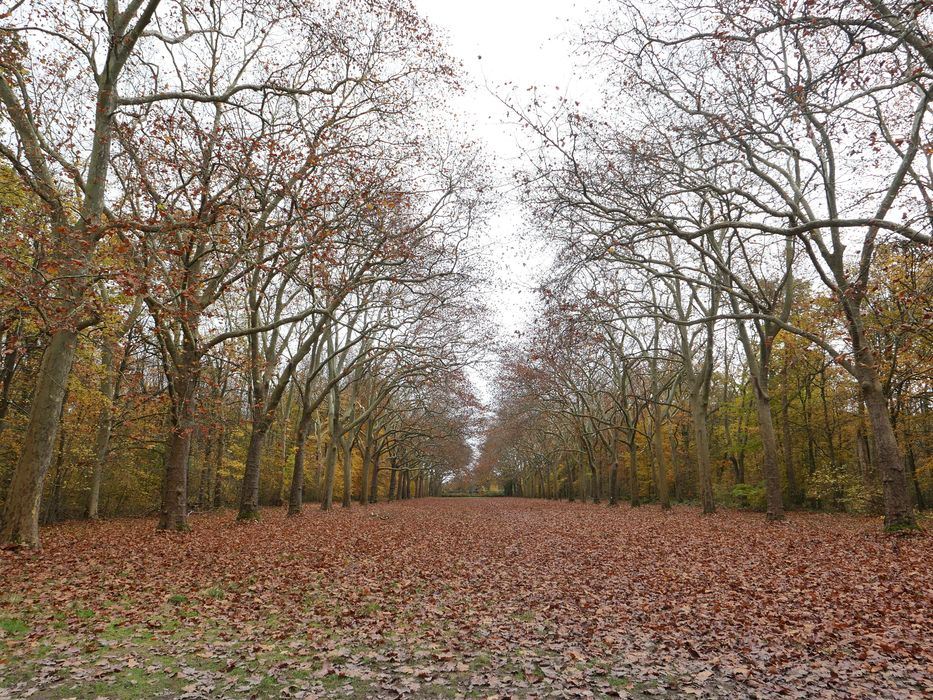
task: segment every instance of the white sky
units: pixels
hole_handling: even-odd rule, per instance
[[[498,210],[481,236],[487,250],[495,283],[490,302],[504,335],[511,335],[528,320],[535,274],[547,259],[538,241],[525,234],[519,203],[506,195],[513,183],[510,175],[520,163],[519,133],[517,127],[509,121],[505,108],[489,91],[505,96],[509,82],[523,92],[529,86],[551,89],[559,87],[562,93],[575,94],[574,65],[569,46],[564,37],[573,32],[595,9],[599,0],[526,2],[482,0],[459,2],[444,0],[414,0],[418,9],[438,30],[449,53],[463,64],[466,92],[453,106],[476,127],[475,136],[487,146],[493,179],[502,187]]]
[[[496,212],[479,236],[486,253],[493,286],[487,303],[493,311],[502,337],[514,337],[515,332],[523,329],[532,316],[533,288],[538,275],[549,259],[542,245],[528,230],[519,203],[511,192],[514,182],[511,174],[521,165],[520,132],[492,92],[504,96],[511,88],[523,93],[530,86],[552,90],[559,88],[562,94],[578,97],[580,82],[574,75],[574,61],[567,38],[596,11],[600,0],[582,0],[578,2],[486,0],[459,2],[447,0],[413,0],[421,14],[435,26],[450,55],[462,62],[465,93],[452,106],[475,126],[474,137],[484,143],[488,153],[492,178],[501,188]],[[487,403],[491,398],[491,367],[471,373],[482,400]]]

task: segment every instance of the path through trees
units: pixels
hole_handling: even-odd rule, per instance
[[[0,554],[0,697],[36,697],[590,697],[736,697],[736,688],[768,697],[860,696],[879,698],[917,698],[933,690],[933,569],[929,566],[930,536],[895,538],[881,534],[875,520],[791,513],[785,523],[771,526],[758,516],[727,511],[702,517],[699,508],[646,506],[638,509],[503,498],[428,498],[286,518],[284,508],[265,510],[260,522],[236,523],[228,512],[192,517],[197,527],[188,534],[157,532],[149,519],[65,523],[44,530],[44,549]]]

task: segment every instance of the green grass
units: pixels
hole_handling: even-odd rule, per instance
[[[50,694],[43,694],[42,697],[55,697],[59,698],[78,697],[95,698],[99,697],[116,698],[123,700],[141,700],[145,698],[173,697],[179,694],[187,683],[184,679],[173,677],[162,671],[149,672],[141,667],[124,669],[103,679],[76,685],[67,683],[52,690]]]
[[[606,678],[608,685],[615,690],[628,689],[633,686],[632,682],[626,677],[619,677],[612,675],[608,675]]]
[[[343,685],[349,680],[335,673],[331,673],[324,676],[321,680],[325,689],[330,690],[335,690]]]
[[[95,611],[89,608],[82,608],[80,607],[75,609],[75,615],[80,619],[89,619],[95,617],[96,613]]]
[[[485,653],[479,653],[474,658],[469,665],[472,670],[476,671],[488,667],[491,663],[491,657]]]
[[[172,617],[161,615],[157,615],[149,618],[148,623],[153,630],[159,630],[163,632],[173,633],[180,628],[180,622],[176,617]]]
[[[924,530],[920,524],[894,524],[896,525],[885,526],[884,531],[887,534],[903,536],[906,536],[922,534]]]
[[[124,624],[120,619],[108,622],[100,636],[111,641],[123,641],[134,638],[141,633],[140,630],[130,625]]]
[[[5,636],[18,637],[25,636],[29,631],[28,625],[18,618],[6,617],[0,619],[0,628]]]

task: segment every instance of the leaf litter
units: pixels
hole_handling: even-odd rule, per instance
[[[898,539],[883,535],[874,519],[795,513],[783,524],[770,524],[752,513],[725,512],[706,517],[691,507],[635,509],[517,499],[425,499],[324,513],[311,508],[295,519],[267,508],[260,523],[238,524],[228,511],[195,516],[191,534],[160,534],[149,519],[65,523],[45,530],[43,551],[0,554],[0,698],[133,697],[232,697],[731,698],[923,698],[933,693],[933,572],[930,535]]]

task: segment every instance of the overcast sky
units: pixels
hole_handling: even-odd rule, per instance
[[[524,236],[519,204],[505,196],[512,184],[510,177],[520,159],[519,132],[509,121],[505,109],[490,91],[505,95],[508,82],[522,90],[533,85],[575,94],[574,62],[566,39],[596,8],[598,1],[564,2],[551,0],[535,2],[476,0],[472,2],[452,2],[448,0],[414,0],[421,13],[438,28],[450,53],[462,62],[467,79],[466,92],[454,105],[476,126],[476,136],[487,145],[492,176],[502,189],[497,213],[481,235],[490,260],[495,282],[490,302],[505,335],[514,334],[528,318],[535,275],[546,259],[534,237]]]

